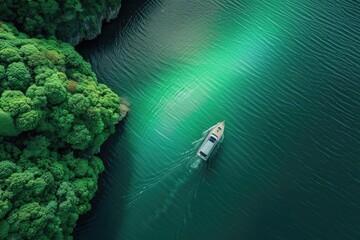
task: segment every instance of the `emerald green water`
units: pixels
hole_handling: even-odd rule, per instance
[[[99,190],[93,202],[93,210],[81,218],[74,234],[76,239],[241,239],[292,240],[315,239],[360,239],[360,73],[360,5],[352,1],[245,1],[217,0],[207,1],[163,0],[140,3],[135,12],[129,10],[133,7],[125,0],[120,18],[104,27],[102,35],[98,39],[84,44],[78,48],[85,58],[91,62],[99,78],[131,103],[131,111],[128,117],[104,146],[100,155],[104,160],[106,168],[99,181]],[[221,120],[226,120],[225,138],[207,165],[194,156],[208,129]]]

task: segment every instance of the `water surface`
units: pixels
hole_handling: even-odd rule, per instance
[[[353,1],[303,1],[163,0],[141,2],[135,12],[126,1],[120,18],[104,27],[102,34],[97,40],[83,44],[79,49],[86,59],[90,61],[101,82],[105,83],[131,103],[131,112],[125,122],[103,147],[101,155],[105,162],[106,170],[101,176],[98,193],[93,202],[93,210],[81,219],[75,232],[76,239],[96,239],[137,240],[164,239],[249,240],[360,239],[360,5]],[[226,120],[225,138],[208,165],[199,161],[194,155],[208,129],[221,120]]]

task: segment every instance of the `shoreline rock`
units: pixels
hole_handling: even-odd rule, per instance
[[[84,40],[91,40],[96,38],[101,32],[103,21],[109,22],[117,17],[121,8],[121,2],[119,2],[119,5],[115,7],[107,6],[104,9],[101,13],[97,14],[90,15],[84,18],[77,18],[62,24],[58,26],[56,33],[57,38],[62,41],[66,42],[74,46],[78,45],[78,44]]]
[[[126,100],[120,97],[118,98],[122,101],[121,102],[119,106],[120,110],[120,114],[119,119],[114,123],[117,124],[125,119],[128,114],[130,110],[130,103]]]

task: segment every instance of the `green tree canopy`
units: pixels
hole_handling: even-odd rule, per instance
[[[91,155],[114,131],[114,124],[118,119],[120,111],[119,107],[120,101],[117,95],[104,85],[98,84],[89,64],[69,45],[53,40],[30,39],[10,25],[2,23],[0,27],[0,215],[0,240],[13,238],[24,239],[69,239],[79,215],[90,209],[89,201],[95,194],[98,175],[105,169],[100,159]],[[55,1],[26,1],[28,7],[57,11]],[[31,29],[36,23],[39,29],[46,28],[41,22],[47,17],[35,18],[28,14],[30,19],[23,28]],[[14,2],[5,0],[0,6],[7,4],[12,7]]]
[[[7,113],[0,109],[0,136],[16,136],[20,133],[18,129],[15,127],[13,119],[9,113]]]
[[[27,89],[30,82],[31,78],[29,71],[23,62],[14,62],[10,64],[9,64],[6,71],[7,78],[8,84],[8,88],[15,90],[20,90],[24,91]]]

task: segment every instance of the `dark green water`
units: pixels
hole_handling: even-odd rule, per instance
[[[105,26],[102,34],[97,40],[83,44],[79,50],[91,62],[100,80],[108,85],[132,104],[132,110],[125,122],[103,147],[101,155],[107,168],[99,181],[99,190],[93,202],[93,210],[81,219],[75,232],[76,239],[95,239],[136,240],[148,239],[265,240],[313,240],[360,240],[360,4],[355,1],[324,1],[304,0],[298,1],[164,0],[144,2],[133,14],[126,0],[120,19]],[[208,166],[196,159],[195,154],[207,129],[221,120],[226,120],[225,138]]]

